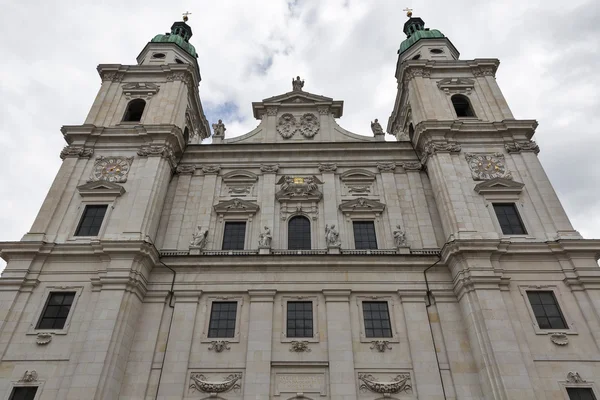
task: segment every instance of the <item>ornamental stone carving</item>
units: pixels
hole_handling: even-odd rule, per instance
[[[472,72],[475,77],[487,76],[491,76],[495,77],[495,69],[492,67],[474,67],[473,69],[472,67]]]
[[[389,341],[378,340],[376,341],[372,341],[371,344],[370,349],[377,349],[378,352],[384,352],[387,350],[391,350],[392,348],[389,343]]]
[[[111,71],[104,72],[104,71],[101,73],[101,77],[102,81],[104,81],[121,82],[124,78],[124,74],[123,72]]]
[[[374,135],[375,136],[385,135],[385,133],[383,130],[383,129],[378,121],[378,119],[375,119],[375,120],[371,122],[371,128]]]
[[[212,350],[218,353],[222,352],[225,350],[230,350],[231,348],[228,341],[224,341],[221,340],[217,341],[212,341],[209,346],[207,350]]]
[[[517,141],[504,144],[506,149],[509,153],[532,152],[538,154],[540,150],[538,146],[535,141]]]
[[[290,352],[311,352],[311,350],[308,346],[309,341],[292,341],[291,343]]]
[[[429,78],[431,73],[430,69],[428,69],[420,67],[412,67],[405,73],[404,82],[407,83],[411,80],[416,77],[420,77]]]
[[[391,172],[395,171],[396,167],[396,164],[394,163],[379,163],[378,162],[377,167],[380,172]]]
[[[90,178],[87,182],[102,181],[106,181],[114,183],[122,183],[126,182],[133,158],[134,157],[110,157],[98,156],[96,159]]]
[[[212,124],[213,129],[214,133],[213,136],[216,137],[224,138],[226,129],[224,124],[223,124],[221,118],[220,120],[219,118],[218,123]]]
[[[219,165],[206,165],[202,166],[202,172],[205,174],[217,174],[220,172],[221,168]]]
[[[193,85],[193,79],[190,73],[186,71],[178,71],[176,72],[172,72],[167,75],[167,81],[170,82],[177,81],[181,81],[189,87],[191,88]]]
[[[340,247],[341,243],[338,230],[335,227],[335,223],[330,226],[326,224],[325,231],[325,235],[326,243],[328,248],[333,247]]]
[[[567,335],[564,333],[557,332],[559,333],[551,333],[550,336],[550,340],[555,344],[559,346],[564,346],[568,344],[569,342]]]
[[[302,91],[302,90],[304,86],[304,80],[301,80],[299,76],[297,76],[295,80],[293,79],[292,78],[292,83],[293,91]]]
[[[383,394],[411,393],[412,389],[410,377],[410,373],[403,373],[397,375],[392,381],[386,382],[382,382],[370,374],[359,374],[358,379],[363,382],[359,387],[362,393],[369,391],[376,393]]]
[[[46,345],[52,341],[52,334],[47,332],[42,332],[37,334],[36,343],[39,345]]]
[[[322,194],[318,189],[317,183],[322,184],[315,176],[303,177],[294,177],[285,175],[276,183],[281,185],[281,190],[276,194],[276,198],[280,199],[283,198],[314,198],[318,199],[322,198]]]
[[[169,162],[172,167],[175,165],[176,161],[174,153],[172,148],[168,145],[144,145],[140,147],[137,153],[139,156],[146,157],[161,157],[165,159]]]
[[[438,153],[453,153],[460,152],[462,149],[461,145],[457,143],[447,142],[430,142],[424,146],[422,158],[421,163],[425,165],[429,157],[430,157]]]
[[[276,107],[267,107],[267,115],[270,116],[276,116],[278,112],[278,108]]]
[[[137,82],[133,83],[127,83],[122,86],[123,93],[126,99],[128,100],[136,98],[142,98],[149,99],[154,95],[159,92],[159,86],[153,83],[147,82]]]
[[[307,138],[313,138],[318,132],[320,128],[320,123],[319,119],[315,114],[311,113],[305,113],[300,119],[300,124],[299,129],[302,135]]]
[[[240,373],[231,374],[227,376],[221,381],[209,381],[203,373],[191,373],[190,378],[191,382],[189,388],[200,392],[209,393],[223,393],[231,391],[239,392],[241,390],[241,386],[238,382],[242,379],[242,374]]]
[[[465,153],[465,157],[470,168],[473,180],[487,180],[497,178],[513,179],[511,175],[506,169],[504,155],[500,153],[486,154],[481,154]]]
[[[65,146],[62,150],[59,157],[63,160],[68,157],[90,158],[93,154],[94,150],[91,148],[86,148],[83,146]]]
[[[269,248],[271,247],[272,237],[271,231],[269,227],[265,226],[263,229],[263,232],[260,233],[258,241],[259,247],[260,248]]]
[[[317,112],[321,115],[329,115],[330,113],[330,108],[326,106],[319,106],[321,107],[317,107]]]
[[[567,377],[567,382],[569,383],[573,383],[577,384],[580,383],[584,383],[587,381],[583,379],[582,379],[579,373],[577,372],[568,372]]]
[[[420,161],[410,161],[402,163],[402,166],[405,170],[410,171],[419,171],[422,169],[422,165]]]
[[[446,78],[437,82],[438,88],[443,91],[447,95],[457,94],[457,93],[470,95],[474,87],[475,82],[473,79],[463,78]]]
[[[402,227],[400,226],[402,225],[397,225],[395,230],[393,231],[394,243],[396,248],[404,247],[408,246],[406,237],[406,233]]]
[[[198,250],[203,250],[205,247],[207,243],[208,232],[208,228],[203,230],[201,226],[199,225],[198,225],[195,232],[194,232],[192,236],[192,240],[190,242],[190,247],[192,247]]]
[[[320,163],[318,166],[319,171],[324,172],[333,172],[337,170],[337,164],[333,163]]]
[[[275,173],[277,172],[279,168],[279,164],[274,164],[270,165],[266,164],[264,164],[260,166],[260,170],[264,173]]]
[[[286,113],[281,115],[278,121],[277,128],[278,133],[285,139],[289,139],[294,135],[297,130],[297,123],[296,119],[291,113]]]
[[[196,166],[194,165],[178,165],[175,172],[181,175],[186,175],[184,174],[192,175],[194,172],[196,168]]]
[[[34,382],[38,380],[38,373],[35,371],[37,370],[27,370],[19,381],[20,382],[30,383]]]

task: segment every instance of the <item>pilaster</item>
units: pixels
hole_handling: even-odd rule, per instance
[[[403,220],[403,217],[398,194],[398,188],[394,173],[396,166],[394,163],[388,163],[377,165],[380,171],[383,187],[385,202],[388,216],[389,224],[385,224],[385,238],[393,238],[392,231],[397,224],[401,225],[402,229],[406,230],[406,221]],[[391,248],[395,245],[388,243],[382,243],[379,245],[383,248]],[[392,227],[388,226],[391,224],[395,226]],[[382,241],[382,237],[377,241]]]

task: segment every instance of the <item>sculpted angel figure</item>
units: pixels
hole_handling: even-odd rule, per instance
[[[219,119],[217,124],[212,124],[212,125],[214,133],[214,136],[219,136],[224,137],[226,128],[225,129],[225,125],[223,124],[221,119]]]
[[[207,242],[208,229],[202,230],[202,229],[200,225],[198,225],[195,232],[192,237],[192,239],[190,242],[190,246],[198,247],[198,248],[202,249],[206,246]]]
[[[270,249],[271,245],[272,237],[270,229],[266,226],[265,225],[263,232],[260,233],[259,238],[259,247],[269,247]]]
[[[371,123],[371,128],[375,136],[379,135],[383,135],[385,134],[381,126],[378,121],[378,119],[376,119],[372,122]]]
[[[305,180],[304,181],[307,185],[308,192],[311,192],[319,189],[313,177],[307,177],[303,179]]]
[[[281,186],[281,190],[285,191],[289,189],[290,185],[292,185],[294,182],[293,177],[289,176],[285,176],[284,179],[284,181]]]
[[[332,224],[331,227],[328,225],[326,225],[325,230],[325,236],[328,247],[339,247],[341,244],[339,237],[339,233],[335,228],[335,224]]]
[[[297,76],[295,80],[293,78],[292,80],[293,90],[296,91],[302,91],[302,89],[304,85],[304,81],[299,78],[301,77]]]
[[[397,229],[393,231],[394,240],[396,248],[397,247],[407,247],[406,234],[400,225],[397,225]]]

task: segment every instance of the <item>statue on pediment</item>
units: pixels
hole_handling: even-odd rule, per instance
[[[374,136],[384,135],[385,134],[382,128],[382,127],[378,121],[378,119],[376,119],[372,122],[371,123],[371,128],[373,132]]]
[[[212,124],[214,135],[212,136],[219,137],[224,137],[225,135],[225,131],[226,129],[224,124],[223,124],[221,119],[219,119],[217,124]]]
[[[297,76],[295,80],[293,79],[292,78],[293,91],[302,91],[304,85],[304,81],[299,78],[301,77]]]

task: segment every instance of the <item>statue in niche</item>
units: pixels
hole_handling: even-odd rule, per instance
[[[372,122],[371,123],[371,128],[373,132],[374,136],[383,135],[385,134],[381,126],[378,121],[378,119],[376,119]]]
[[[406,234],[405,232],[400,225],[395,226],[397,229],[393,231],[393,235],[396,248],[397,247],[406,247],[408,246],[406,238]]]
[[[259,238],[259,247],[264,248],[270,248],[271,246],[272,237],[270,229],[266,226],[265,225],[263,232],[260,233]]]
[[[208,231],[207,229],[203,230],[202,229],[200,225],[198,225],[195,232],[192,237],[192,239],[190,242],[190,246],[202,249],[206,246],[207,242]]]
[[[330,228],[330,226],[326,224],[325,230],[325,234],[326,242],[328,247],[339,247],[341,246],[341,242],[339,238],[339,232],[335,229],[335,225],[333,223]]]
[[[212,124],[214,135],[212,136],[220,137],[224,137],[226,128],[225,129],[225,125],[223,124],[221,119],[219,119],[217,124]]]
[[[297,76],[295,80],[293,78],[292,83],[293,87],[293,91],[302,91],[304,85],[304,81],[299,78],[301,77]]]

